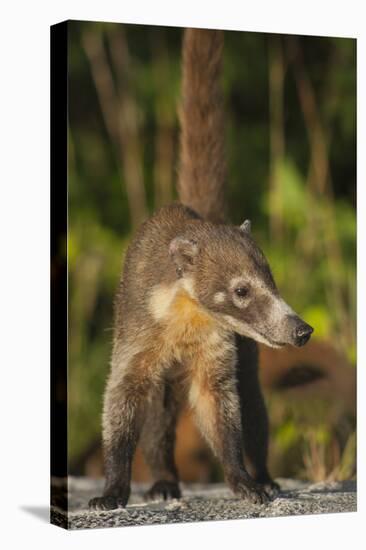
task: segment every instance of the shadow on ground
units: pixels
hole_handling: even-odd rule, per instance
[[[50,521],[50,507],[48,506],[21,506],[20,509],[25,512],[30,514],[45,522],[49,523]]]

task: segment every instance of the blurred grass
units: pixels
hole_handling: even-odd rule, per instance
[[[329,340],[356,365],[356,235],[355,190],[356,174],[355,143],[355,41],[348,39],[274,36],[257,33],[227,32],[223,83],[227,110],[227,151],[229,162],[228,190],[231,220],[237,224],[247,217],[252,218],[254,235],[269,259],[276,281],[286,301],[315,328],[314,338]],[[100,431],[100,417],[105,379],[109,366],[113,318],[112,303],[126,249],[145,207],[151,214],[156,207],[176,196],[178,140],[177,106],[179,99],[181,29],[118,24],[70,22],[69,40],[69,227],[68,242],[69,264],[69,456],[76,457]],[[316,477],[322,475],[347,476],[355,451],[352,425],[346,447],[332,453],[333,429],[329,424],[317,426],[291,408],[284,411],[279,403],[270,399],[269,405],[273,428],[274,448],[278,458],[277,471],[284,475]],[[112,119],[108,121],[108,112],[113,104]],[[132,195],[137,188],[140,194],[137,200]]]

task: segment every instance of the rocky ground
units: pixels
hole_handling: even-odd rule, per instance
[[[224,484],[203,485],[195,484],[182,484],[183,497],[179,500],[145,502],[143,497],[148,485],[140,484],[133,484],[131,497],[128,506],[124,509],[100,512],[87,510],[89,498],[102,494],[103,480],[93,480],[86,478],[69,478],[69,511],[67,516],[61,509],[66,496],[65,483],[59,483],[56,497],[51,508],[51,516],[52,522],[70,529],[76,529],[157,524],[266,517],[346,512],[356,512],[356,481],[311,484],[293,480],[279,480],[282,490],[278,497],[267,505],[254,505],[246,501],[236,498]]]

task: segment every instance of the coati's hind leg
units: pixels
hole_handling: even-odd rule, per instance
[[[113,367],[108,380],[104,399],[103,422],[103,444],[106,481],[103,496],[90,499],[89,508],[97,510],[107,510],[126,506],[130,493],[131,469],[132,460],[141,431],[146,409],[146,405],[154,385],[153,369],[158,370],[158,366],[153,363],[153,354],[146,351],[136,354],[127,365],[122,362],[118,365],[118,358],[113,360],[116,364]]]
[[[180,498],[181,494],[179,486],[179,479],[174,457],[175,442],[176,436],[176,427],[178,416],[181,406],[182,386],[176,381],[165,380],[164,383],[154,395],[149,406],[141,438],[141,445],[144,456],[151,470],[154,482],[152,486],[146,494],[147,499],[163,498],[165,500],[169,498]]]
[[[280,489],[279,485],[271,479],[267,467],[268,443],[268,418],[265,404],[260,386],[258,374],[258,356],[257,345],[253,340],[237,335],[236,340],[238,358],[237,369],[238,388],[240,399],[241,419],[244,443],[244,458],[246,466],[251,475],[256,482],[264,485],[267,492],[275,495]]]

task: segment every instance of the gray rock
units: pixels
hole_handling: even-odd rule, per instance
[[[102,493],[103,481],[84,478],[69,478],[68,482],[69,510],[67,514],[58,506],[57,498],[51,508],[51,522],[70,529],[76,529],[173,523],[266,517],[346,512],[355,512],[357,508],[356,481],[320,483],[313,484],[289,479],[280,479],[281,491],[277,498],[266,505],[255,505],[247,501],[236,498],[225,484],[181,484],[183,498],[177,500],[145,502],[143,496],[149,485],[144,484],[132,484],[132,492],[128,506],[124,509],[100,512],[87,510],[89,499]],[[58,485],[61,503],[66,494],[65,481],[56,481],[53,486]]]

